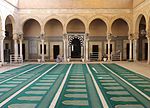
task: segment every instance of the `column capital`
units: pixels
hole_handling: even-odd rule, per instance
[[[139,33],[137,32],[133,34],[133,38],[134,40],[138,40],[139,36]]]
[[[88,42],[89,38],[89,33],[85,33],[85,38]]]
[[[113,34],[109,33],[107,35],[107,40],[109,40],[110,41],[112,37],[112,35]]]
[[[13,40],[18,40],[18,33],[14,33],[13,36]]]
[[[0,38],[1,36],[0,40],[1,39],[5,38],[5,31],[4,30],[0,30]]]
[[[128,40],[133,40],[134,38],[134,34],[133,33],[129,33],[128,36]]]
[[[0,36],[0,40],[4,40],[5,37],[4,36]]]
[[[63,40],[67,40],[67,33],[64,33],[63,36]]]
[[[147,32],[146,35],[147,39],[150,39],[150,32]]]
[[[23,37],[23,33],[18,33],[18,38],[21,42],[24,38]]]
[[[42,33],[39,37],[41,41],[44,41],[45,39],[44,33],[43,35]]]
[[[150,36],[146,38],[148,39],[146,40],[150,41]]]

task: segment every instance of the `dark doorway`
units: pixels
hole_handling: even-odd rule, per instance
[[[144,47],[145,51],[144,50],[145,55],[144,60],[147,60],[148,58],[148,43],[145,43]]]
[[[10,62],[10,49],[4,49],[4,62]]]
[[[77,38],[76,38],[72,40],[71,47],[71,58],[81,58],[81,44],[79,39]]]
[[[130,51],[130,45],[131,44],[127,43],[126,50],[126,58],[129,59]]]
[[[98,50],[98,45],[93,45],[92,48],[92,52],[96,52],[97,54]]]
[[[92,53],[90,54],[90,58],[93,59],[97,60],[98,58],[98,51],[99,53],[98,45],[92,45]]]
[[[55,56],[53,56],[55,60],[59,54],[59,45],[54,45],[53,48],[53,54]]]
[[[106,44],[106,54],[108,54],[108,44]],[[112,44],[110,44],[110,55],[112,52]]]

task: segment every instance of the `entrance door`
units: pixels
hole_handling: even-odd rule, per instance
[[[54,45],[53,48],[53,54],[55,56],[53,56],[55,60],[59,54],[59,45]]]
[[[72,41],[71,46],[71,58],[81,58],[81,44],[79,39],[78,38],[74,38]]]
[[[148,43],[145,43],[145,47],[144,45],[145,52],[144,50],[145,55],[144,60],[147,60],[148,58]]]

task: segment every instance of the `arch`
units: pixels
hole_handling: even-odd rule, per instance
[[[148,49],[147,39],[145,33],[143,34],[142,35],[141,30],[144,30],[142,29],[147,30],[149,29],[147,29],[148,23],[146,22],[148,22],[146,14],[140,14],[142,13],[138,14],[136,17],[136,18],[135,22],[136,20],[135,25],[135,32],[137,33],[136,38],[138,39],[137,54],[137,60],[142,61],[143,60],[147,60],[148,58],[147,59],[148,55],[148,51],[147,53],[148,50],[147,47]]]
[[[94,15],[96,16],[92,16],[88,21],[88,32],[89,30],[90,25],[93,20],[98,19],[102,20],[104,23],[105,21],[105,23],[107,27],[107,31],[109,27],[109,22],[107,18],[103,16],[99,15]]]
[[[37,21],[40,25],[40,29],[42,26],[42,21],[40,20],[41,19],[35,16],[28,16],[24,18],[23,19],[21,22],[21,28],[20,32],[23,32],[23,27],[26,22],[31,19],[33,19]]]
[[[63,26],[64,26],[64,22],[62,18],[58,16],[54,15],[55,16],[50,16],[46,17],[44,21],[43,22],[43,28],[44,28],[46,23],[51,20],[54,19],[58,20],[62,25]]]
[[[23,30],[24,36],[39,36],[41,33],[41,28],[40,24],[37,20],[33,19],[30,19],[26,20],[26,21],[23,26]],[[34,29],[31,27],[36,27]],[[28,25],[29,23],[30,25],[30,26]],[[30,23],[31,23],[32,24],[30,24]],[[39,32],[38,33],[38,31],[39,31]]]
[[[126,20],[123,19],[121,18],[117,18],[116,20],[113,21],[113,23],[111,24],[111,31],[113,35],[115,35],[115,36],[128,36],[128,33],[129,33],[129,26]],[[119,27],[118,26],[119,23],[122,23],[123,24],[123,26],[122,25],[119,25]],[[119,28],[123,28],[121,30],[118,30]],[[115,31],[114,29],[118,29]],[[114,27],[117,27],[117,28],[114,28]],[[126,24],[125,26],[124,24]],[[122,30],[123,29],[123,30]]]
[[[114,22],[115,21],[118,19],[122,19],[123,20],[127,23],[128,27],[128,33],[132,32],[132,25],[131,21],[128,17],[120,15],[113,17],[110,23],[110,30],[112,27],[112,25]],[[111,32],[112,32],[112,31],[111,30]]]
[[[66,28],[66,32],[84,32],[85,33],[86,32],[86,28],[84,24],[81,20],[77,19],[72,19],[68,24]]]
[[[79,20],[83,23],[85,28],[85,32],[88,32],[87,25],[87,20],[83,17],[78,15],[74,15],[74,16],[69,17],[65,23],[64,28],[64,33],[67,33],[67,26],[69,23],[71,21],[75,19]]]
[[[16,31],[16,29],[15,20],[13,16],[9,14],[9,15],[6,16],[5,21],[5,26],[6,24],[6,20],[9,18],[12,24],[12,31],[13,35]]]
[[[106,23],[106,22],[99,18],[96,18],[91,21],[90,22],[89,27],[88,25],[89,30],[89,34],[95,36],[107,36],[107,31],[108,27]],[[95,29],[95,27],[96,27],[96,28]],[[96,32],[96,30],[97,30],[97,31]]]
[[[53,19],[55,18],[48,20],[44,25],[44,32],[47,37],[49,35],[52,36],[50,35],[55,36],[62,36],[63,34],[63,26],[61,22],[57,19]],[[49,27],[49,30],[45,29]],[[48,27],[48,25],[49,25],[49,26]],[[53,26],[52,27],[52,25],[53,25]]]
[[[139,25],[142,17],[144,17],[146,22],[146,31],[148,27],[147,26],[147,22],[148,22],[145,14],[141,13],[136,16],[136,19],[135,22],[136,20],[135,25],[135,29],[134,27],[136,33],[137,32],[138,34],[139,30]]]

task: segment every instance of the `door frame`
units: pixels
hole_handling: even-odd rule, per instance
[[[59,48],[60,56],[63,56],[64,52],[63,47],[63,42],[61,41],[57,41],[53,42],[50,42],[50,52],[49,50],[50,56],[50,60],[52,60],[53,62],[54,58],[53,60],[54,56],[53,53],[54,55],[53,48],[54,45],[59,45]]]
[[[98,51],[99,56],[98,60],[101,60],[102,56],[102,42],[100,41],[89,41],[89,53],[88,51],[89,55],[88,53],[89,56],[91,52],[92,54],[92,46],[94,45],[98,45],[98,47],[99,53]],[[88,58],[89,58],[89,57],[88,56]]]

